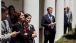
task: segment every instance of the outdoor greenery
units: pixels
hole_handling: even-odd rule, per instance
[[[69,33],[63,35],[60,39],[55,42],[56,43],[76,43],[76,29],[71,30]]]

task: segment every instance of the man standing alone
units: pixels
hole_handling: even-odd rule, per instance
[[[42,17],[41,24],[44,28],[44,43],[47,43],[49,40],[49,43],[54,43],[55,34],[56,32],[55,19],[53,15],[52,14],[53,8],[52,7],[48,7],[47,10],[47,14]]]

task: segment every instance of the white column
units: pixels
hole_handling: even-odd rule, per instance
[[[73,4],[74,2],[73,1],[75,0],[70,0],[70,9],[73,13]]]
[[[63,34],[64,30],[64,0],[57,0],[56,7],[56,40],[55,41],[60,39]]]
[[[70,6],[70,1],[69,0],[65,0],[65,4],[64,2],[65,6],[64,7]]]
[[[76,25],[76,0],[72,0],[74,1],[73,6],[74,4],[74,8],[73,9],[74,11],[73,16],[74,14],[73,19],[74,25]]]
[[[39,0],[24,0],[24,12],[27,13],[31,14],[32,15],[31,24],[33,24],[37,33],[37,37],[35,39],[35,43],[39,43]]]
[[[56,16],[55,15],[55,0],[45,0],[44,5],[44,14],[47,14],[47,9],[48,7],[52,7],[53,9],[52,15]]]
[[[73,3],[74,0],[70,0],[70,11],[72,11],[72,15],[73,19],[72,23],[72,27],[75,28],[74,17],[74,12],[73,10],[74,6],[73,8],[74,3],[73,5],[74,1]]]

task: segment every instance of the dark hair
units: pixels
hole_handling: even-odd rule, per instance
[[[10,10],[12,7],[15,13],[15,9],[13,5],[11,5],[8,7],[8,12],[10,16],[10,13],[11,15]]]
[[[2,12],[9,10],[5,7],[2,7],[1,9],[1,13],[4,13]]]
[[[3,1],[1,1],[1,4],[5,4],[5,2]]]
[[[63,9],[66,10],[66,8]]]
[[[48,7],[47,10],[48,11],[50,9],[54,9],[52,7]]]
[[[26,19],[28,16],[32,16],[31,15],[27,13],[23,16],[25,16]]]
[[[17,21],[18,19],[21,14],[21,13],[25,13],[22,11],[16,11],[15,15],[16,14]]]

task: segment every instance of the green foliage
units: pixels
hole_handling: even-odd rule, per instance
[[[60,39],[55,42],[56,43],[76,43],[76,29],[71,30],[69,33],[63,35]]]

